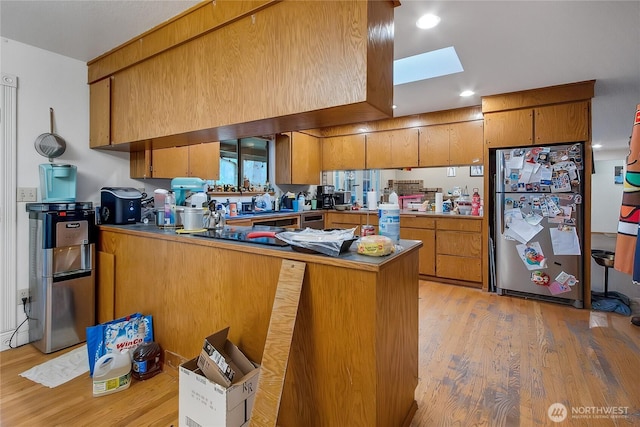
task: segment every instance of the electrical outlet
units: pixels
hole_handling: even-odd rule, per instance
[[[17,291],[18,295],[18,304],[22,305],[23,304],[22,299],[25,298],[28,300],[30,295],[29,294],[29,289],[21,289]]]
[[[19,187],[17,193],[17,202],[33,202],[37,201],[37,187]]]

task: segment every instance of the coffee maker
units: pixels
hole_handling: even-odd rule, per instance
[[[334,206],[334,199],[333,197],[335,189],[334,185],[317,185],[317,205],[318,209],[332,209]]]

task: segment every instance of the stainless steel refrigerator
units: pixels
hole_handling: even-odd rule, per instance
[[[533,147],[519,147],[495,151],[495,169],[492,237],[495,244],[495,256],[496,292],[501,295],[512,295],[572,305],[578,308],[583,308],[583,236],[584,232],[583,213],[584,152],[582,143]]]

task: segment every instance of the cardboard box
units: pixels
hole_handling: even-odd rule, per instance
[[[179,425],[192,427],[197,425],[206,426],[240,427],[248,421],[252,410],[260,370],[259,365],[253,363],[232,343],[226,339],[228,328],[205,339],[205,348],[208,343],[213,346],[235,373],[231,382],[223,372],[228,372],[212,360],[204,348],[199,356],[180,365],[179,386]],[[211,377],[220,379],[220,382],[212,381]],[[203,368],[207,369],[207,376]]]

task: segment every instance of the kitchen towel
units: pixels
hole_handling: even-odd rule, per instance
[[[436,193],[435,196],[435,212],[438,213],[442,213],[443,209],[443,193]]]
[[[76,377],[89,371],[88,354],[86,344],[82,346],[32,368],[20,374],[23,377],[51,388],[56,387],[69,381]]]

